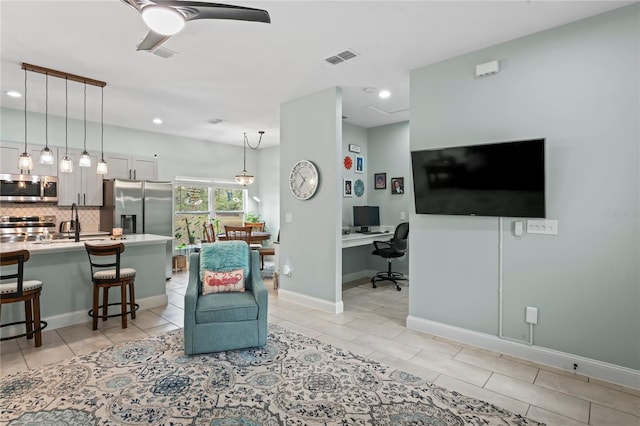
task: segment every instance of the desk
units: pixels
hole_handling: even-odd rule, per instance
[[[375,234],[368,234],[355,232],[353,231],[348,234],[342,235],[342,249],[346,248],[370,245],[371,247],[374,241],[389,241],[393,236],[395,227],[391,226],[381,226],[375,231],[381,231],[381,233]]]
[[[389,241],[393,236],[393,232],[388,233],[374,234],[353,233],[347,234],[342,236],[342,249],[347,248],[361,246],[372,246],[374,241]]]

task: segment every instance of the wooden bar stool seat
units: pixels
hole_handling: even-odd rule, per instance
[[[135,268],[121,268],[121,254],[125,251],[124,243],[92,245],[85,243],[85,247],[90,261],[93,286],[93,303],[92,308],[88,313],[92,320],[92,329],[96,331],[99,317],[104,321],[111,317],[121,316],[122,328],[127,328],[127,314],[134,320],[136,311],[140,307],[135,302],[135,294],[134,283],[136,272]],[[120,287],[120,302],[109,303],[108,290],[113,287]],[[120,312],[108,315],[108,307],[120,305]],[[99,301],[100,289],[102,289],[102,305]],[[127,288],[129,298],[127,302]]]
[[[25,324],[26,329],[25,333],[8,336],[0,338],[1,341],[24,337],[31,339],[35,338],[35,346],[39,348],[42,344],[41,331],[47,326],[47,322],[41,320],[40,301],[40,296],[42,288],[42,282],[37,280],[24,280],[24,264],[30,257],[29,251],[24,250],[5,252],[0,253],[0,264],[5,272],[7,266],[16,265],[16,273],[0,274],[0,280],[9,280],[16,279],[16,281],[9,281],[0,284],[0,312],[2,306],[9,303],[24,302],[25,312],[25,320],[0,325],[2,327],[15,326],[21,324]]]

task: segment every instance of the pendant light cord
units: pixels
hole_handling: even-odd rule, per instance
[[[46,86],[45,107],[45,145],[48,151],[48,72],[46,75]]]
[[[104,161],[103,143],[104,139],[104,87],[102,87],[101,90],[101,160]]]
[[[25,69],[24,85],[25,89],[24,104],[24,132],[25,136],[24,141],[25,147],[24,152],[27,153],[27,70]]]
[[[68,78],[65,78],[65,159],[69,158],[68,157]]]
[[[85,81],[84,86],[84,141],[83,145],[84,149],[83,150],[83,154],[87,152],[86,149],[86,111],[87,113],[86,104],[86,94],[87,86]]]

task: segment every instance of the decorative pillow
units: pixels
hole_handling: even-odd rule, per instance
[[[225,271],[216,271],[204,270],[202,277],[202,291],[203,295],[227,292],[245,292],[244,275],[244,269],[235,269],[237,270]]]
[[[228,271],[243,268],[245,277],[249,277],[249,267],[250,253],[249,246],[243,241],[221,241],[202,245],[200,253],[200,275],[203,282],[202,278],[205,270],[214,271]]]

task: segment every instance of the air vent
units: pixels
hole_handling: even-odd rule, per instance
[[[166,48],[159,46],[161,47],[159,47],[152,51],[153,54],[162,58],[167,59],[172,57],[177,53]]]
[[[213,118],[209,120],[207,120],[207,123],[215,125],[220,123],[224,122],[224,120],[219,118]]]
[[[336,65],[346,61],[354,58],[358,56],[359,55],[355,52],[351,50],[346,50],[342,52],[330,57],[325,59],[325,60],[333,65]]]

